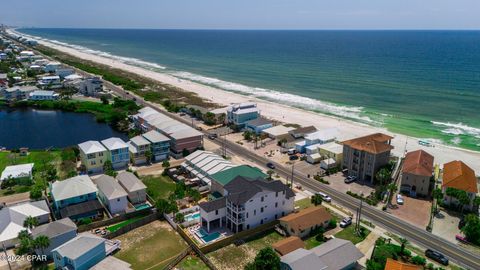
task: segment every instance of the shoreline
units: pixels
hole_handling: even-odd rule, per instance
[[[262,115],[263,116],[280,122],[301,124],[303,126],[313,125],[320,129],[335,127],[339,130],[339,141],[359,136],[366,135],[370,133],[381,132],[393,135],[392,145],[396,148],[391,153],[397,156],[403,156],[404,150],[409,151],[420,149],[427,151],[435,157],[435,163],[440,165],[453,160],[462,160],[480,175],[480,152],[456,147],[432,143],[433,147],[426,147],[418,144],[419,139],[405,135],[388,131],[386,128],[380,127],[370,126],[366,124],[306,110],[235,93],[230,92],[209,86],[179,78],[166,74],[127,64],[117,60],[83,52],[72,48],[59,45],[43,40],[38,40],[39,44],[59,51],[72,56],[135,74],[161,83],[168,84],[181,89],[187,92],[191,92],[196,94],[200,97],[214,103],[226,106],[232,103],[252,101],[257,103]]]

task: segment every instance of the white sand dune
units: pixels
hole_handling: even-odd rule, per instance
[[[120,61],[88,53],[72,48],[56,44],[43,40],[39,40],[40,44],[56,49],[63,52],[83,59],[117,68],[156,80],[160,82],[166,83],[197,94],[202,97],[218,104],[228,105],[232,103],[249,101],[253,101],[257,103],[263,116],[286,123],[296,123],[304,126],[309,125],[313,125],[320,129],[336,127],[341,134],[339,140],[347,139],[376,132],[383,132],[391,135],[395,137],[392,143],[395,148],[393,153],[398,156],[403,156],[404,152],[420,149],[427,151],[435,157],[435,163],[442,165],[447,162],[454,160],[462,160],[474,170],[478,176],[480,173],[480,152],[471,151],[438,144],[431,147],[419,146],[418,139],[399,134],[394,134],[382,128],[373,127],[347,120],[332,117],[308,111],[258,99],[240,95],[197,83],[182,79],[169,75],[126,64]]]

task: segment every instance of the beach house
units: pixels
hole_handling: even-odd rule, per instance
[[[216,194],[224,194],[224,186],[231,182],[235,178],[240,176],[252,180],[257,180],[255,179],[263,180],[267,179],[268,176],[264,173],[258,168],[247,165],[241,165],[233,167],[211,174],[210,176],[211,182],[211,194],[215,195]]]
[[[34,101],[57,100],[59,99],[59,94],[53,91],[39,90],[37,90],[30,93],[29,94],[28,99]]]
[[[116,177],[116,179],[123,188],[127,193],[128,200],[134,205],[143,204],[146,202],[146,194],[147,196],[146,190],[147,188],[143,182],[139,179],[131,172],[120,172]]]
[[[170,148],[170,139],[164,135],[155,130],[151,130],[146,133],[142,134],[143,141],[139,137],[138,139],[132,138],[132,143],[133,141],[135,146],[139,146],[137,144],[143,144],[143,151],[140,149],[139,153],[143,153],[144,157],[147,151],[150,151],[152,160],[151,161],[157,162],[165,160],[169,158]],[[149,145],[145,145],[146,142]],[[134,140],[137,142],[135,144]],[[149,147],[149,149],[146,148]]]
[[[377,172],[381,168],[389,164],[390,152],[393,148],[391,144],[392,137],[388,135],[380,133],[373,134],[345,141],[342,142],[343,148],[343,168],[348,169],[348,175],[357,177],[359,180],[373,183]]]
[[[92,181],[88,175],[80,175],[61,181],[56,181],[50,184],[50,189],[54,208],[59,215],[63,218],[68,217],[75,221],[85,218],[96,218],[103,215],[103,206],[97,201],[97,194],[98,190],[96,186]]]
[[[294,208],[294,199],[295,195],[291,189],[280,181],[251,180],[240,176],[234,179],[224,186],[224,192],[223,197],[207,202],[203,202],[199,204],[202,227],[208,232],[221,228],[226,228],[235,233],[245,230],[253,229],[258,226],[275,220],[289,214]]]
[[[409,194],[412,197],[420,196],[425,197],[429,195],[431,183],[433,185],[432,179],[434,162],[434,157],[428,153],[422,150],[417,150],[412,152],[408,152],[405,156],[401,173],[401,183],[400,192]]]
[[[80,93],[86,96],[96,96],[101,92],[103,91],[103,81],[98,77],[90,77],[92,78],[87,78],[81,81],[79,85],[79,93]]]
[[[59,76],[62,79],[66,79],[64,78],[70,75],[75,74],[75,70],[74,70],[70,68],[59,68],[55,70],[55,75]]]
[[[131,162],[136,166],[145,164],[148,161],[152,161],[150,160],[146,160],[148,159],[146,155],[147,151],[151,153],[153,158],[153,154],[151,150],[151,143],[141,135],[137,135],[139,136],[132,137],[129,142],[126,143],[129,145],[129,150]],[[169,146],[166,151],[167,151],[167,156],[169,151]]]
[[[38,82],[38,86],[43,89],[54,89],[61,88],[62,86],[61,82],[60,77],[56,75],[51,75],[53,76],[43,76]]]
[[[257,104],[252,102],[248,102],[244,103],[238,103],[230,105],[227,109],[227,122],[234,125],[239,128],[244,128],[247,122],[255,119],[259,117],[260,113],[259,109],[257,108]]]
[[[7,248],[15,246],[18,242],[17,236],[20,231],[25,230],[23,222],[30,216],[36,218],[39,224],[49,223],[50,217],[50,210],[45,200],[41,200],[39,201],[22,203],[14,205],[8,207],[4,207],[0,209],[0,242]]]
[[[5,100],[10,101],[17,101],[27,99],[30,93],[36,90],[40,90],[35,86],[14,86],[12,87],[1,90],[2,95]]]
[[[338,130],[335,128],[331,128],[327,129],[321,130],[315,132],[304,135],[305,140],[297,143],[295,147],[298,153],[305,153],[309,155],[316,153],[318,153],[318,148],[320,145],[335,141],[338,135]]]
[[[52,250],[52,257],[53,257],[56,269],[88,270],[89,269],[104,259],[107,255],[106,244],[105,245],[106,239],[94,235],[89,233],[81,233],[74,238]]]
[[[247,121],[245,125],[247,130],[253,132],[258,135],[259,134],[264,130],[269,128],[273,126],[273,123],[265,118],[259,117],[253,120]]]
[[[345,270],[356,269],[358,262],[364,255],[352,242],[339,238],[335,238],[309,250],[302,248],[300,248],[285,255],[280,258],[281,263],[280,268],[282,270],[309,270],[313,269],[324,270]]]
[[[47,63],[44,67],[44,71],[47,73],[55,73],[55,71],[61,67],[61,63],[57,62],[51,62]]]
[[[469,204],[462,206],[466,209],[473,210],[475,206],[473,202],[478,192],[478,188],[477,179],[473,170],[463,162],[457,160],[446,163],[443,168],[442,183],[442,191],[444,195],[443,202],[447,205],[459,205],[459,200],[453,196],[449,195],[446,189],[453,189],[466,192],[469,199]]]
[[[117,170],[118,169],[126,168],[128,165],[130,160],[129,151],[129,145],[121,139],[117,137],[113,137],[100,141],[107,150],[107,160],[111,161],[113,168]]]
[[[41,225],[33,228],[31,234],[33,238],[37,238],[37,237],[42,235],[47,236],[50,240],[50,245],[46,248],[40,249],[36,249],[35,252],[38,255],[46,255],[51,258],[51,251],[56,248],[77,236],[77,227],[75,223],[71,219],[67,218],[62,218],[64,219],[57,220],[50,223]]]
[[[86,172],[90,174],[93,173],[98,173],[103,171],[103,166],[107,158],[107,150],[100,142],[96,141],[89,141],[78,144],[78,147],[80,151],[80,159],[82,164],[85,168]]]
[[[98,188],[98,197],[101,202],[107,207],[109,211],[112,215],[124,213],[128,206],[127,192],[124,189],[113,177],[107,175],[103,175],[94,180],[94,181]]]

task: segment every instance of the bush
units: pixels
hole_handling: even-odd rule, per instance
[[[417,255],[418,256],[414,256],[411,260],[413,264],[420,265],[425,265],[426,263],[426,259],[422,257]]]
[[[92,223],[92,219],[90,218],[83,218],[79,220],[78,223],[80,225],[87,225]]]
[[[332,218],[329,222],[328,227],[329,229],[333,229],[337,227],[337,223],[336,219],[332,217]]]

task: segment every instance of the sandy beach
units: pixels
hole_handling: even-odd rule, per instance
[[[335,127],[339,130],[340,135],[338,139],[343,140],[376,132],[381,132],[389,134],[395,137],[392,142],[394,147],[393,154],[399,156],[403,156],[404,152],[420,149],[427,151],[435,157],[435,163],[441,166],[445,163],[454,160],[461,160],[474,169],[477,175],[480,175],[480,152],[477,152],[436,144],[429,147],[418,145],[418,139],[399,134],[392,133],[382,128],[373,127],[351,121],[323,115],[262,100],[225,91],[209,86],[181,79],[168,75],[148,70],[140,67],[129,65],[117,60],[83,52],[70,47],[62,46],[43,40],[39,40],[40,44],[47,46],[77,57],[99,63],[130,72],[181,88],[186,91],[193,92],[206,99],[218,104],[226,105],[239,102],[253,101],[257,103],[263,116],[275,120],[287,123],[295,123],[304,126],[313,125],[320,129]]]

